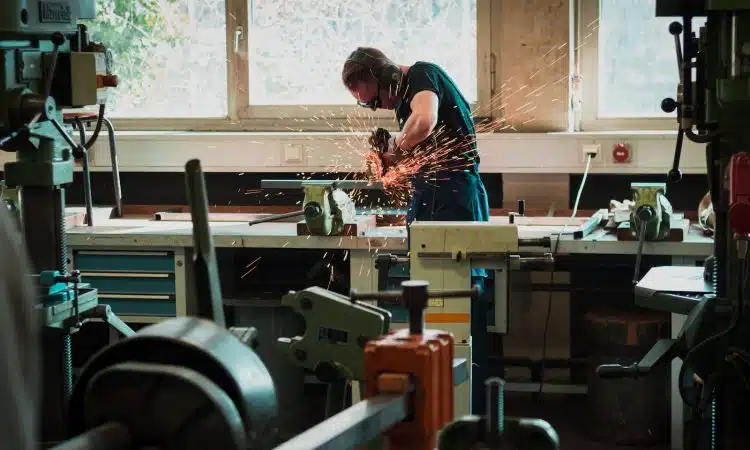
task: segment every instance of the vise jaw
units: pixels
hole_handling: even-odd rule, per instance
[[[365,379],[364,350],[366,343],[388,333],[392,316],[389,311],[370,304],[352,300],[348,297],[319,287],[310,287],[298,292],[293,291],[282,297],[282,305],[291,307],[304,318],[306,325],[305,334],[301,336],[278,338],[277,349],[295,364],[309,370],[313,370],[321,381],[333,381],[325,378],[343,378],[360,381]]]
[[[343,233],[345,224],[355,222],[355,208],[354,203],[344,191],[336,188],[334,184],[327,184],[311,183],[303,185],[305,195],[303,211],[306,224],[311,235],[327,236],[334,235],[339,235]]]
[[[637,239],[641,239],[643,233],[643,239],[647,241],[657,241],[666,239],[670,233],[673,209],[666,196],[666,183],[631,183],[631,188],[634,205],[631,211],[630,224],[631,229]]]

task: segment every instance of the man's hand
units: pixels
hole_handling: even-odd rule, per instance
[[[368,141],[371,146],[375,150],[380,153],[384,153],[388,152],[391,144],[394,140],[391,135],[389,131],[383,128],[377,128],[371,135]]]

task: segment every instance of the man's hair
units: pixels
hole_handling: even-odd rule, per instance
[[[353,51],[349,56],[345,62],[342,72],[342,81],[347,88],[351,89],[361,83],[373,82],[378,80],[384,68],[390,65],[397,66],[394,62],[387,57],[383,52],[375,48],[367,47],[360,47]]]

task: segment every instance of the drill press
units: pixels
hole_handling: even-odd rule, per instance
[[[90,43],[84,27],[77,25],[78,20],[95,18],[95,0],[60,1],[26,0],[5,0],[0,8],[0,103],[0,149],[16,153],[16,161],[5,164],[5,184],[19,191],[18,216],[32,263],[39,273],[40,298],[37,308],[44,323],[44,381],[42,431],[44,441],[58,441],[65,438],[64,415],[67,400],[72,388],[72,377],[70,337],[87,319],[104,319],[126,335],[133,332],[114,316],[107,305],[98,305],[96,290],[81,282],[79,272],[68,272],[68,254],[65,224],[65,186],[73,181],[74,157],[86,157],[86,143],[76,144],[63,124],[62,109],[99,104],[103,116],[104,93],[108,85],[106,56],[101,45]]]
[[[662,109],[666,112],[677,112],[678,132],[674,163],[668,178],[675,183],[680,180],[679,162],[683,138],[706,145],[707,169],[711,198],[715,211],[714,257],[711,278],[713,293],[691,291],[687,286],[690,279],[702,279],[703,268],[698,267],[667,279],[669,268],[655,268],[644,279],[635,289],[643,288],[651,293],[648,297],[635,296],[638,305],[680,314],[690,311],[680,334],[689,338],[655,345],[642,361],[665,363],[676,357],[682,358],[682,366],[676,380],[682,400],[691,408],[684,435],[674,433],[672,448],[682,448],[681,441],[685,440],[684,448],[735,449],[747,448],[750,433],[745,416],[750,400],[747,380],[750,375],[750,319],[745,311],[748,305],[748,269],[747,252],[750,226],[750,134],[747,127],[750,122],[750,3],[745,0],[656,0],[656,16],[682,18],[668,26],[675,43],[680,80],[676,98],[664,99]],[[639,376],[648,372],[649,363],[631,367],[608,366],[600,372],[609,376]],[[707,17],[706,25],[695,34],[692,21],[696,17]],[[686,286],[676,293],[670,291],[669,284]],[[661,290],[653,280],[661,282]]]

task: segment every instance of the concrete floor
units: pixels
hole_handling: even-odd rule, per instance
[[[505,397],[505,416],[541,418],[549,422],[557,431],[561,441],[561,450],[616,450],[631,449],[666,450],[670,447],[667,443],[657,446],[620,446],[610,443],[599,441],[589,433],[591,426],[587,418],[587,412],[585,396],[543,395],[537,403],[530,394],[507,393]]]

